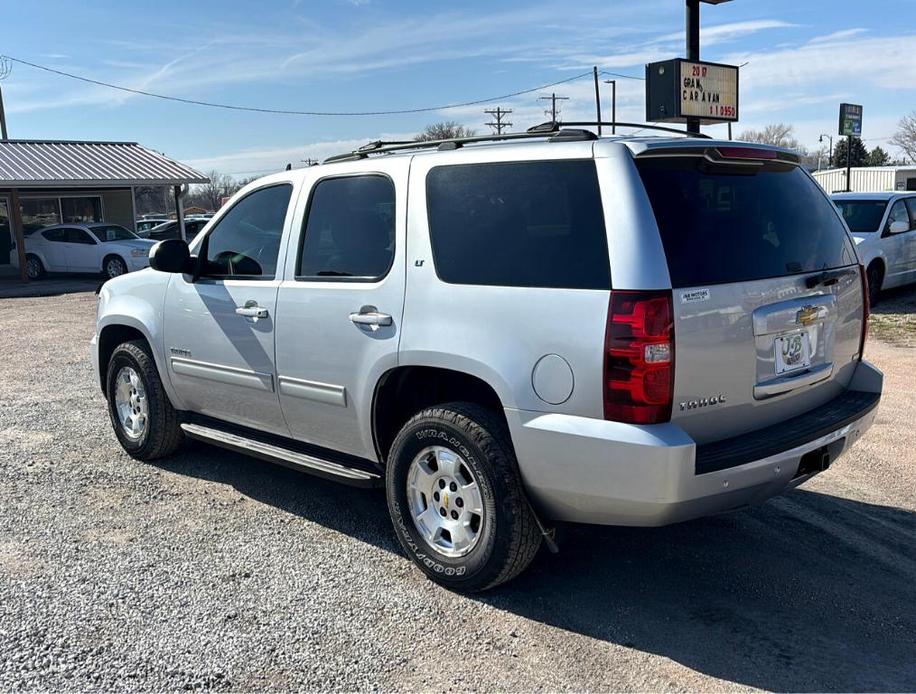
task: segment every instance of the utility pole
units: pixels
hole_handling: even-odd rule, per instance
[[[7,128],[4,108],[2,91],[2,87],[0,87],[0,141],[6,141],[8,138]]]
[[[557,96],[555,93],[551,93],[551,95],[547,96],[542,96],[538,99],[545,100],[550,100],[551,104],[551,110],[550,110],[552,122],[557,122],[557,101],[566,100],[570,99],[567,97]]]
[[[611,120],[612,124],[612,134],[616,134],[616,86],[617,80],[605,80],[605,83],[612,85],[612,116]]]
[[[319,160],[311,158],[312,157],[308,157],[305,159],[301,159],[300,162],[305,164],[308,167],[319,164],[320,162]]]
[[[700,60],[700,0],[686,0],[686,40],[687,60],[696,61]],[[700,119],[695,117],[689,117],[686,121],[686,128],[688,132],[696,133],[700,133]]]
[[[600,94],[599,87],[598,70],[597,66],[593,66],[593,73],[595,96],[597,121],[597,133],[600,137],[602,133],[602,129],[601,120],[602,122],[601,111]]]
[[[494,109],[485,110],[484,113],[494,116],[495,120],[485,124],[494,129],[497,135],[501,135],[504,128],[512,127],[513,123],[507,121],[503,122],[503,117],[512,113],[512,110],[505,110],[498,107]]]

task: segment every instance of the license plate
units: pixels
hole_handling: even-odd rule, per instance
[[[775,341],[775,354],[776,374],[786,373],[810,367],[810,352],[809,337],[806,331],[777,337]]]

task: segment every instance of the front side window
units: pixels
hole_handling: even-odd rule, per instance
[[[352,278],[367,280],[378,279],[386,275],[393,261],[395,242],[395,190],[393,182],[389,178],[379,175],[362,175],[321,180],[316,184],[310,201],[296,277],[317,279]]]
[[[202,274],[211,277],[234,277],[271,279],[275,277],[283,228],[292,192],[292,185],[282,184],[256,190],[238,201],[221,219],[205,239],[203,249],[205,261]]]
[[[431,169],[426,182],[430,238],[437,273],[443,281],[459,284],[580,289],[610,289],[610,273],[606,230],[595,162],[589,160],[496,163],[444,166]]]
[[[888,221],[888,228],[896,222],[900,222],[911,228],[909,214],[903,200],[899,200],[892,206]]]
[[[916,197],[912,198],[906,198],[906,204],[908,208],[910,219],[910,229],[916,229]]]

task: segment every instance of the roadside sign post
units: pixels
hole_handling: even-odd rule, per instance
[[[847,103],[840,103],[838,134],[847,136],[847,150],[846,191],[851,193],[851,143],[853,137],[861,137],[862,131],[862,121],[863,109],[862,105],[851,104]]]

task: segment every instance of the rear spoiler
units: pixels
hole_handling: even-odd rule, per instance
[[[714,163],[752,163],[779,162],[797,165],[802,164],[799,155],[789,151],[740,144],[736,145],[698,146],[651,147],[635,155],[636,158],[665,157],[703,157]]]

